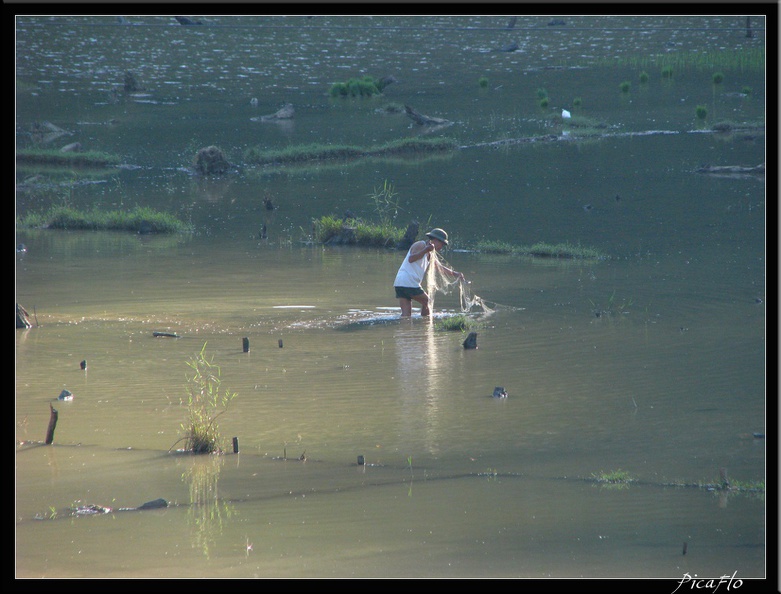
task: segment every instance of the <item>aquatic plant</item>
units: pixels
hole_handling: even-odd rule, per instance
[[[187,399],[186,404],[188,416],[187,421],[181,424],[181,428],[186,435],[178,441],[185,441],[185,450],[196,454],[207,453],[221,453],[219,428],[216,421],[226,411],[229,403],[238,395],[223,389],[221,385],[220,368],[205,356],[206,342],[200,351],[186,362],[191,372],[187,375]]]
[[[573,245],[569,243],[552,244],[544,243],[537,243],[531,246],[518,246],[505,242],[490,240],[484,240],[477,243],[475,250],[485,253],[518,255],[542,257],[559,258],[600,259],[604,259],[607,257],[596,249]]]
[[[696,117],[701,120],[704,120],[707,116],[708,111],[706,106],[704,105],[697,105],[696,108]]]
[[[642,71],[639,76],[639,79],[641,83],[647,83],[649,79],[649,75],[646,71]]]
[[[478,84],[481,88],[485,88],[487,87],[489,82],[487,77],[483,76],[478,79]]]
[[[53,207],[44,212],[31,212],[16,220],[17,226],[24,228],[45,228],[50,229],[126,231],[148,233],[175,233],[192,232],[192,225],[178,219],[171,214],[160,212],[148,207],[136,207],[130,210],[101,210],[96,208],[88,211],[82,211],[72,207],[62,205]]]
[[[380,219],[380,224],[384,226],[390,223],[395,219],[401,209],[399,205],[399,200],[392,184],[388,180],[384,180],[382,188],[375,188],[369,197]]]
[[[442,331],[459,331],[464,332],[476,329],[482,326],[482,324],[476,320],[464,314],[459,314],[438,319],[434,324],[434,329]]]
[[[716,84],[721,84],[723,81],[724,77],[723,73],[719,72],[717,72],[713,74],[712,79],[713,83]]]
[[[405,230],[394,226],[389,222],[372,223],[356,218],[342,218],[331,215],[327,215],[313,221],[313,240],[319,243],[327,243],[337,238],[349,237],[349,241],[342,240],[338,243],[349,243],[366,247],[381,247],[394,246],[403,239]]]
[[[614,290],[609,298],[608,298],[606,307],[603,309],[590,299],[589,300],[592,306],[592,310],[596,318],[602,317],[603,315],[608,317],[612,316],[616,313],[628,313],[627,309],[632,306],[634,302],[634,298],[625,298],[619,302],[615,301],[616,293]]]
[[[549,101],[547,97],[543,97],[539,102],[539,106],[542,108],[544,108],[548,107],[549,103]]]
[[[631,83],[628,81],[624,81],[620,83],[619,87],[622,93],[627,93],[629,92],[631,87]]]
[[[118,156],[98,151],[65,151],[53,149],[22,149],[16,151],[16,161],[18,165],[66,166],[73,167],[105,167],[118,165],[121,160]]]
[[[425,138],[409,137],[388,142],[377,146],[365,148],[343,145],[325,145],[316,143],[289,147],[277,150],[261,150],[257,147],[249,149],[245,152],[245,160],[249,163],[259,165],[297,165],[314,161],[345,160],[372,157],[383,157],[448,152],[456,149],[459,145],[455,140],[447,138]]]
[[[691,51],[669,52],[657,54],[623,55],[606,57],[597,60],[597,65],[618,66],[626,66],[636,68],[648,69],[652,67],[661,69],[662,78],[668,79],[673,77],[673,73],[689,69],[700,70],[711,70],[715,68],[745,72],[751,71],[760,72],[765,72],[765,47],[747,47],[738,49],[726,50]]]
[[[345,82],[337,82],[332,85],[329,92],[330,96],[335,97],[369,97],[381,94],[384,88],[390,83],[396,81],[391,77],[386,77],[382,79],[377,79],[371,76],[365,76],[361,78],[352,78]]]
[[[573,107],[581,107],[582,105],[582,99],[579,97],[577,97],[573,99]]]
[[[592,474],[592,476],[597,482],[601,483],[620,484],[618,483],[627,484],[635,480],[631,477],[628,472],[619,469],[607,472],[602,471],[596,474]]]

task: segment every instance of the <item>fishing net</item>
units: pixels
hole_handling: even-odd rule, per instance
[[[470,282],[463,279],[450,276],[444,271],[442,267],[453,269],[438,252],[434,251],[431,255],[431,262],[427,270],[425,280],[431,310],[434,311],[434,302],[437,294],[447,295],[459,292],[460,308],[462,313],[476,312],[480,311],[485,314],[493,313],[493,309],[486,304],[482,298],[472,292]]]

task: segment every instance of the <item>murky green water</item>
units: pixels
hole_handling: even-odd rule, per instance
[[[58,203],[109,208],[148,205],[190,218],[198,231],[193,237],[150,237],[120,233],[17,230],[28,251],[16,254],[16,299],[34,315],[39,327],[16,331],[16,554],[17,577],[636,577],[680,579],[684,574],[766,576],[765,496],[674,485],[718,482],[722,468],[735,484],[765,481],[765,181],[762,175],[717,176],[695,173],[700,164],[753,166],[765,161],[764,70],[723,57],[764,47],[760,18],[747,39],[744,17],[566,17],[566,26],[548,26],[549,18],[520,17],[511,31],[505,17],[205,18],[206,27],[182,27],[171,18],[128,16],[129,26],[110,18],[23,18],[17,27],[17,147],[31,146],[30,123],[48,120],[73,134],[56,140],[121,155],[128,166],[73,185],[73,176],[48,172],[45,182],[19,184],[17,214]],[[413,219],[449,230],[454,247],[444,255],[497,310],[480,321],[477,350],[465,350],[460,332],[443,332],[424,320],[355,323],[398,313],[391,284],[403,253],[391,250],[308,245],[312,219],[348,209],[368,219],[376,214],[369,195],[387,179],[399,194],[399,226]],[[406,116],[377,113],[389,101],[455,122],[440,132],[465,146],[450,157],[417,162],[369,161],[294,171],[245,168],[221,179],[201,180],[186,169],[199,147],[218,144],[238,163],[249,146],[276,148],[313,142],[370,145],[421,133]],[[171,452],[181,435],[187,361],[205,345],[236,398],[220,420],[227,455],[195,458]],[[593,262],[530,259],[465,251],[483,238],[523,245],[567,242],[597,248],[611,257]],[[607,136],[586,141],[485,145],[540,134],[562,134],[561,108],[607,123]],[[328,97],[329,85],[362,74],[397,77],[381,99],[343,101]],[[70,506],[134,507],[162,496],[169,508],[73,517]],[[112,95],[127,69],[136,71],[147,88],[138,96]],[[257,121],[292,101],[297,116],[285,127]],[[626,470],[635,482],[611,487],[594,481],[596,474]],[[674,80],[663,80],[651,55],[678,59]],[[52,404],[60,413],[53,446],[41,446]],[[725,136],[707,126],[723,118],[753,125]],[[713,85],[710,53],[722,52],[725,83]],[[441,296],[435,306],[445,314],[459,307],[453,296]],[[694,116],[698,104],[709,106],[706,123]],[[513,53],[491,51],[513,41],[521,47]],[[552,100],[546,109],[537,104],[541,87]],[[75,394],[72,402],[55,401],[63,388]],[[490,396],[498,385],[508,390],[507,400]],[[278,208],[266,212],[262,198],[271,198]]]

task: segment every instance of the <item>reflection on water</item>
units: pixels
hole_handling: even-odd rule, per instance
[[[442,349],[446,348],[437,338],[433,318],[428,320],[402,320],[394,333],[394,345],[398,361],[398,373],[397,377],[402,395],[402,407],[400,413],[403,418],[403,440],[412,439],[416,442],[422,439],[427,453],[436,457],[440,452],[441,411],[439,409],[439,399],[447,396],[441,392],[443,384],[441,380],[444,365]]]
[[[210,553],[223,529],[223,523],[229,521],[235,511],[233,505],[221,498],[218,487],[221,468],[224,462],[222,456],[188,456],[186,461],[189,465],[182,474],[182,481],[188,485],[190,501],[187,513],[192,532],[192,544],[193,548],[200,550],[206,558],[210,558]]]

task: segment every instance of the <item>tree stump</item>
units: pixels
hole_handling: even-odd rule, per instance
[[[58,418],[58,412],[50,403],[50,419],[46,435],[45,444],[49,445],[53,443],[54,432],[55,430]]]
[[[463,343],[463,347],[466,349],[477,349],[477,332],[470,332],[466,338]]]
[[[17,302],[16,307],[16,329],[25,328],[31,328],[32,324],[29,318],[28,312],[21,306]]]
[[[397,249],[408,250],[412,244],[416,241],[419,231],[419,223],[413,219],[409,224],[405,233],[402,239],[396,245]]]

